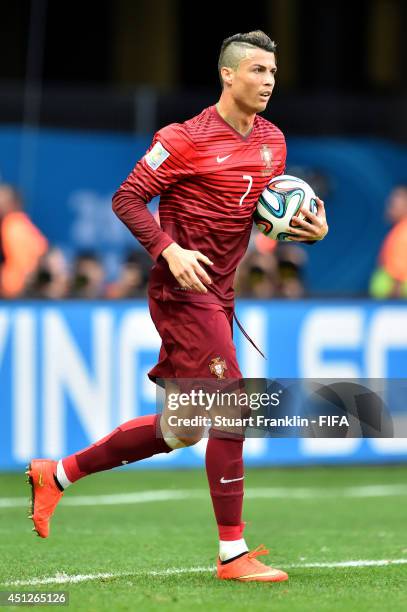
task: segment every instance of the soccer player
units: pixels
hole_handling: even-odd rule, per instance
[[[158,363],[148,374],[152,380],[166,380],[166,394],[175,389],[173,379],[242,379],[232,338],[234,302],[232,285],[236,269],[248,246],[256,202],[271,178],[284,172],[286,156],[284,135],[277,127],[257,114],[265,110],[274,88],[276,71],[275,43],[261,30],[232,36],[222,43],[218,65],[222,91],[219,102],[184,123],[168,125],[156,133],[151,146],[113,197],[113,210],[155,260],[148,289],[150,313],[162,340]],[[45,539],[49,533],[49,520],[65,489],[81,477],[196,443],[202,434],[200,430],[191,435],[177,435],[170,426],[165,408],[163,414],[139,417],[121,425],[104,438],[88,447],[58,461],[39,459],[32,460],[28,472],[33,492],[33,528]],[[229,435],[211,428],[206,451],[206,470],[219,534],[218,579],[271,582],[287,580],[287,573],[262,563],[256,558],[269,552],[260,547],[250,552],[243,536],[242,506],[244,477],[242,456],[243,436]],[[292,231],[297,241],[315,241],[323,239],[328,229],[322,200],[318,199],[317,214],[303,210],[305,216]],[[160,195],[160,227],[146,206],[155,195]]]

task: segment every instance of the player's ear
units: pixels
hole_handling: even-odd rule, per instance
[[[231,86],[232,85],[234,72],[232,68],[226,67],[222,67],[221,70],[221,74],[225,85]]]

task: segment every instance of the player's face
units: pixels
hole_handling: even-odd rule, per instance
[[[275,82],[275,76],[277,69],[276,64],[275,55],[262,49],[249,50],[247,57],[241,60],[237,69],[232,76],[231,93],[237,105],[249,112],[260,112],[264,111],[272,93]]]

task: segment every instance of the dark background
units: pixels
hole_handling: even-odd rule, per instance
[[[259,0],[246,6],[210,1],[201,4],[180,0],[108,0],[61,3],[43,0],[21,0],[17,2],[2,2],[0,49],[0,123],[36,122],[44,125],[129,131],[149,131],[171,121],[184,120],[218,97],[217,60],[222,39],[232,34],[258,28],[265,30],[278,44],[278,79],[276,93],[267,111],[285,132],[296,134],[347,134],[384,136],[401,141],[407,140],[407,38],[404,34],[407,23],[407,2],[400,0],[355,0],[351,2],[308,0]],[[139,119],[146,107],[148,116],[144,122]]]

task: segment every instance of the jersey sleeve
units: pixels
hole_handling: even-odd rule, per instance
[[[113,196],[113,209],[115,213],[156,261],[162,251],[173,242],[172,238],[162,230],[147,207],[152,198],[163,193],[175,183],[195,173],[194,160],[194,146],[184,127],[178,124],[172,124],[164,128],[155,134],[151,146]]]

